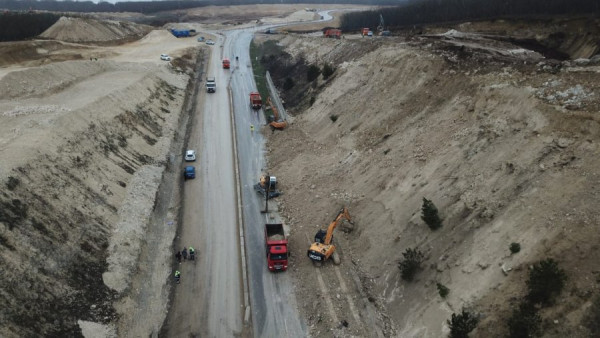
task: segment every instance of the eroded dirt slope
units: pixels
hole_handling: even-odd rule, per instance
[[[141,234],[129,228],[136,227],[130,216],[141,222],[151,209],[156,190],[166,163],[166,155],[179,113],[171,110],[182,104],[187,79],[160,68],[151,73],[144,66],[98,61],[71,61],[30,70],[11,73],[2,79],[3,96],[0,101],[2,126],[0,149],[3,159],[0,174],[2,178],[0,248],[0,259],[4,271],[12,271],[0,278],[3,313],[2,336],[46,335],[55,336],[76,336],[79,331],[77,320],[107,323],[117,318],[112,302],[120,297],[135,266],[127,262],[138,257],[134,252],[114,252],[128,246],[135,250]],[[127,237],[117,240],[118,247],[113,249],[109,240],[116,228]],[[103,281],[103,272],[117,270],[121,281]],[[37,78],[51,78],[54,82],[32,81]],[[30,90],[17,90],[16,82]],[[121,269],[113,267],[125,262]],[[108,262],[109,252],[114,254]]]
[[[438,38],[333,40],[289,36],[278,39],[286,52],[321,67],[326,61],[337,68],[333,76],[325,82],[321,77],[304,91],[307,102],[314,96],[314,103],[306,110],[289,109],[295,114],[292,125],[285,131],[272,134],[269,141],[269,171],[277,176],[284,194],[280,199],[283,211],[292,230],[292,267],[290,271],[297,279],[298,296],[313,336],[376,335],[410,337],[439,337],[448,333],[446,319],[465,306],[483,318],[474,336],[505,336],[507,316],[524,293],[528,266],[541,259],[552,257],[566,270],[570,281],[555,306],[541,310],[544,331],[551,335],[587,334],[580,322],[584,311],[598,290],[596,270],[600,196],[596,193],[600,181],[598,140],[600,136],[598,66],[546,60],[515,45],[471,39],[468,44]],[[316,269],[305,253],[318,228],[325,228],[344,204],[348,206],[356,224],[336,229],[335,237],[343,255],[339,269],[330,263]],[[397,264],[406,248],[419,248],[427,258],[413,283],[402,280]],[[423,196],[433,201],[443,217],[443,227],[433,233],[419,217]],[[445,301],[438,295],[437,281],[451,289]],[[521,243],[521,253],[510,255],[510,242]],[[561,327],[552,323],[560,315]],[[277,79],[283,83],[286,73]]]

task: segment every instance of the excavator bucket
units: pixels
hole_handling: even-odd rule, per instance
[[[269,127],[270,126],[276,129],[281,130],[285,129],[288,125],[287,121],[279,122],[274,122],[276,121],[269,123]]]

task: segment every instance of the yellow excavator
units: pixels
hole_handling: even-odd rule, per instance
[[[335,264],[340,264],[339,256],[335,252],[336,249],[333,243],[333,231],[345,218],[348,222],[352,223],[347,207],[344,207],[338,214],[334,220],[329,225],[326,231],[321,229],[317,233],[315,236],[315,242],[310,247],[307,254],[310,259],[317,263],[324,262],[332,256]]]

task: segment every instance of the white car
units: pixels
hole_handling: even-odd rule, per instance
[[[193,150],[187,150],[185,156],[185,161],[188,162],[195,161],[196,159],[196,152]]]
[[[161,54],[160,59],[166,61],[170,61],[171,59],[169,55],[165,54]]]
[[[209,40],[206,41],[206,44],[209,45],[213,45],[216,43],[214,41],[209,39]]]

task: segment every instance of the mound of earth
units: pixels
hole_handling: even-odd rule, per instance
[[[40,37],[70,42],[101,42],[118,41],[138,38],[148,33],[153,28],[149,26],[119,21],[87,19],[81,18],[61,17],[57,22],[40,35]]]

